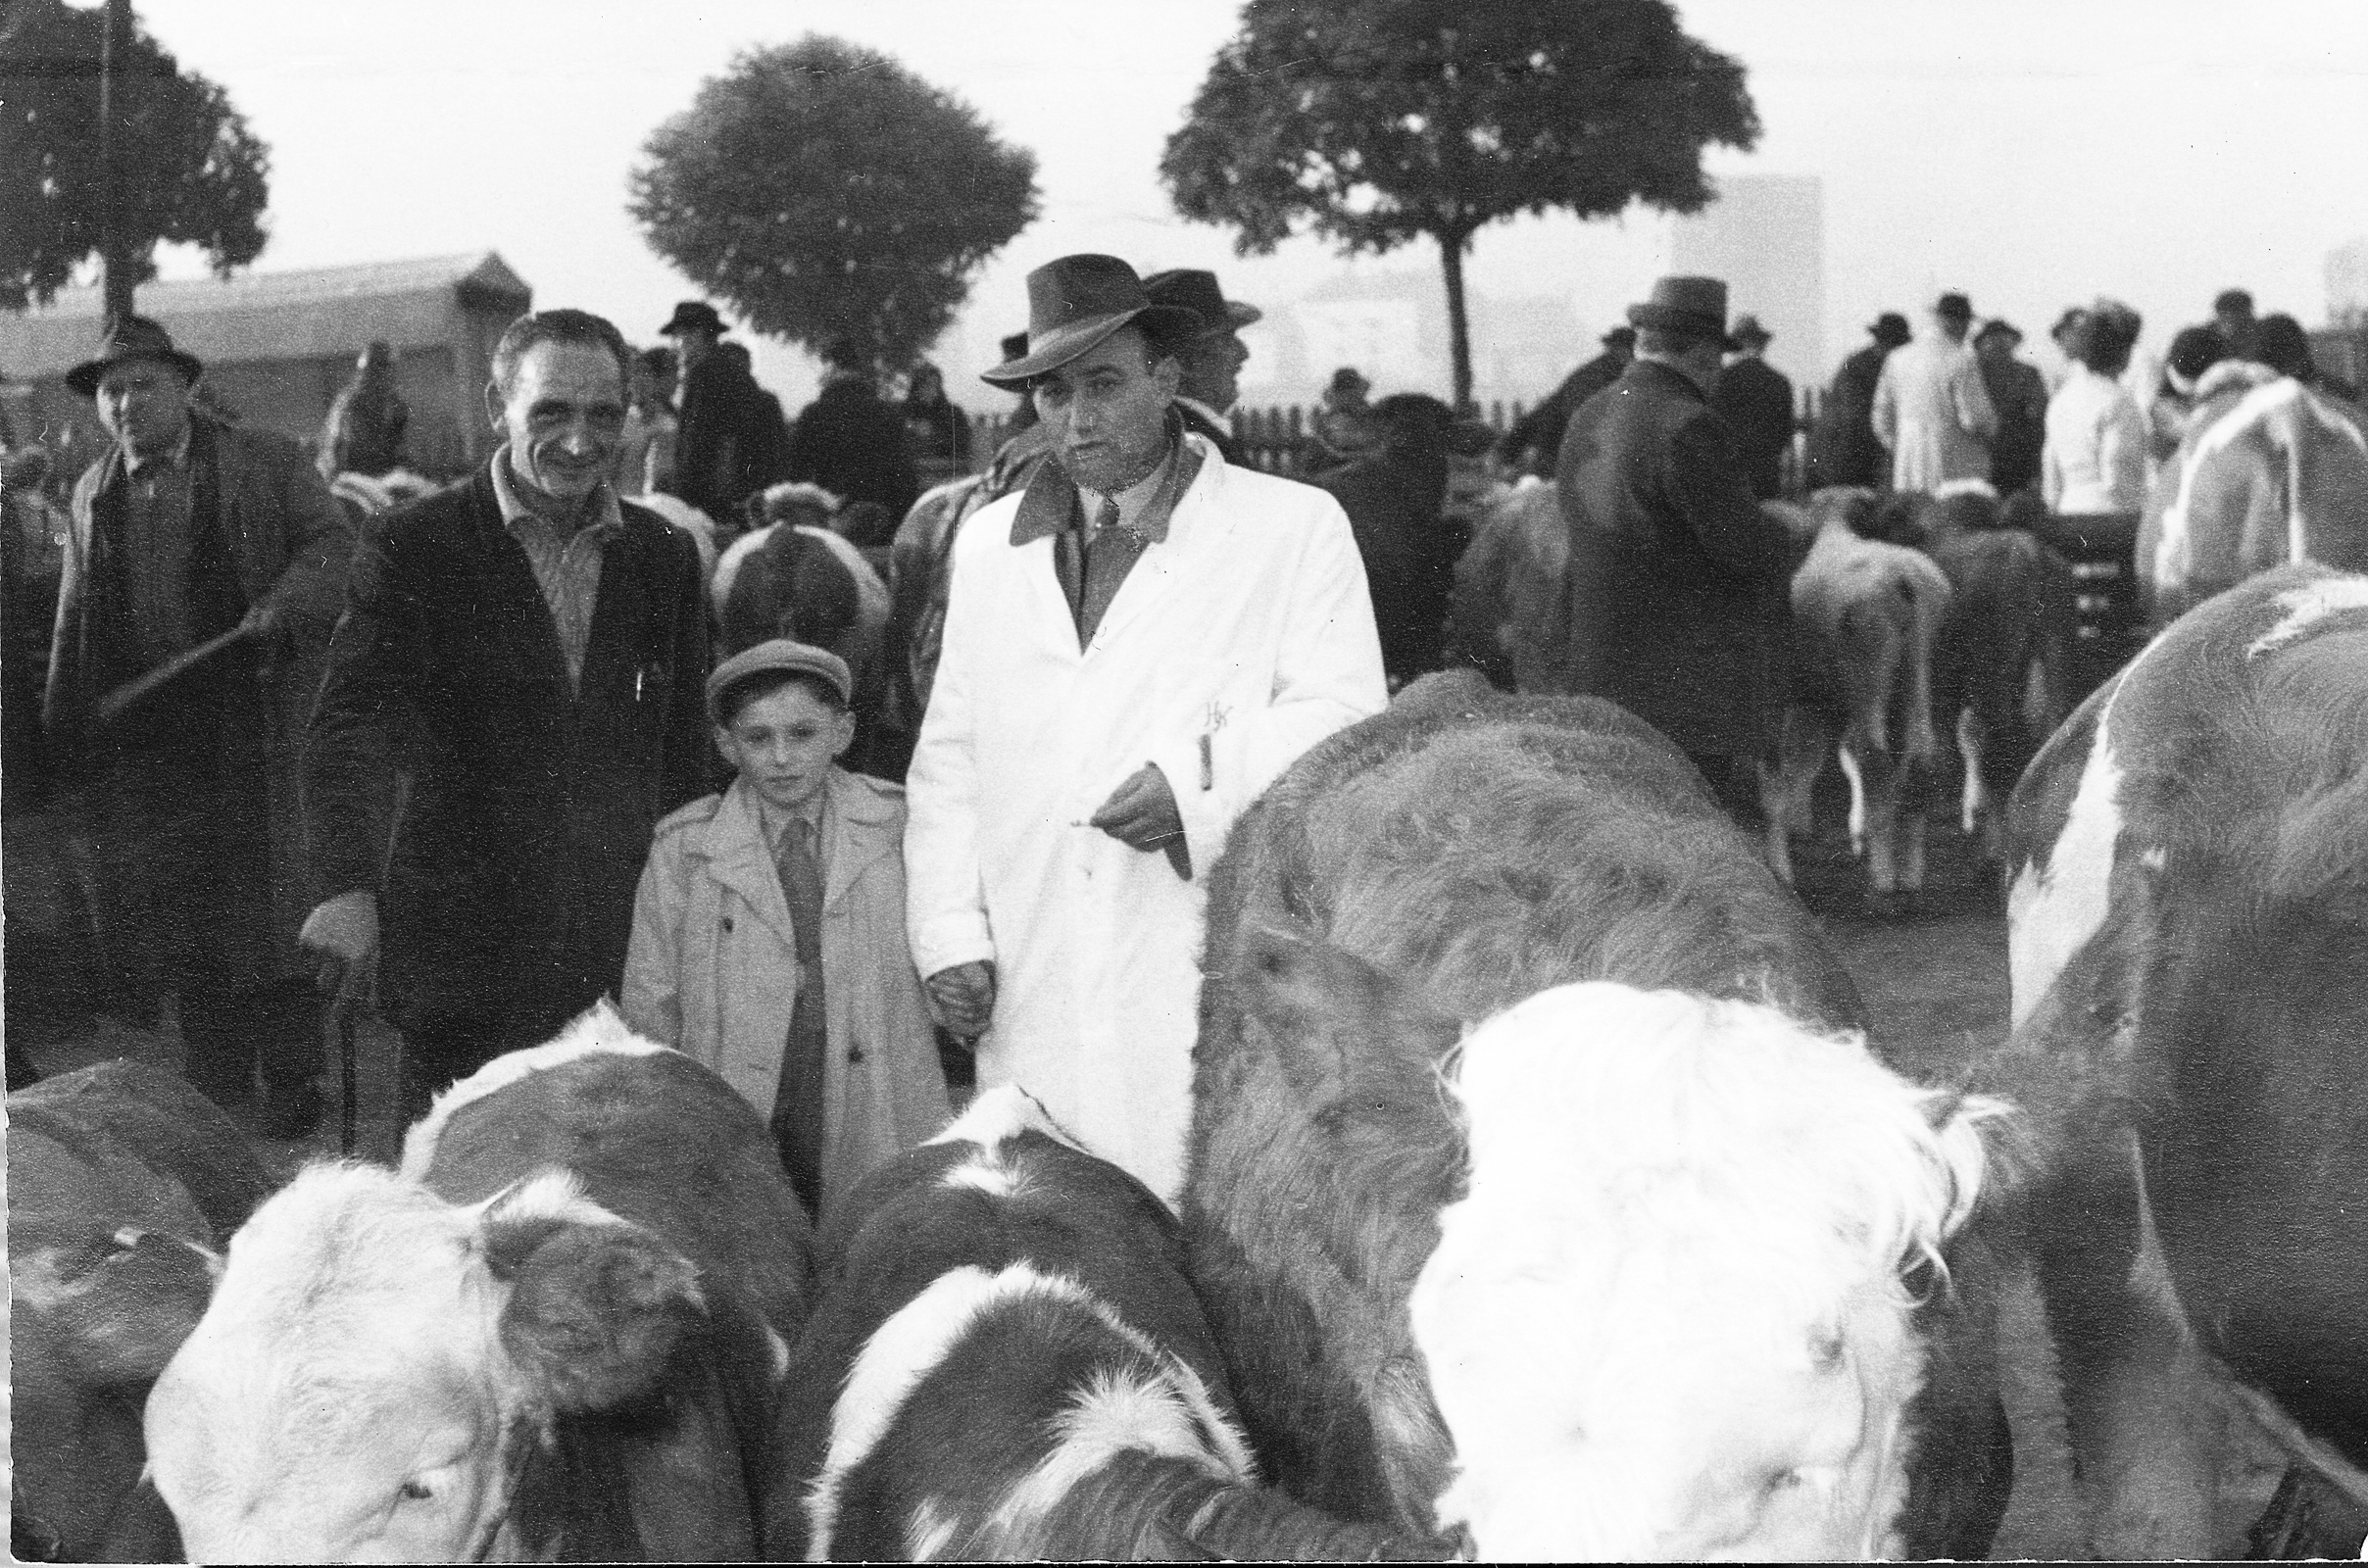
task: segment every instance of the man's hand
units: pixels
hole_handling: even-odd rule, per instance
[[[1184,832],[1178,809],[1167,780],[1157,764],[1146,764],[1118,786],[1091,817],[1088,823],[1134,849],[1153,852],[1182,841]]]
[[[975,960],[937,971],[924,981],[925,994],[935,1022],[951,1034],[972,1040],[985,1032],[991,1018],[996,993],[995,969],[991,960]]]
[[[316,986],[324,995],[367,987],[374,968],[379,943],[379,922],[375,892],[360,888],[331,898],[313,908],[297,936],[300,948],[320,957]]]

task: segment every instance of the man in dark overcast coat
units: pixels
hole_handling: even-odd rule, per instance
[[[1729,425],[1751,492],[1761,500],[1777,498],[1781,488],[1782,464],[1794,434],[1794,389],[1789,379],[1766,364],[1762,354],[1772,336],[1752,315],[1739,317],[1726,344],[1733,356],[1719,375],[1710,405]]]
[[[1514,471],[1550,476],[1556,471],[1559,445],[1573,412],[1588,399],[1617,381],[1633,358],[1636,329],[1623,323],[1602,334],[1603,352],[1579,366],[1545,400],[1515,422],[1496,448],[1500,462]]]

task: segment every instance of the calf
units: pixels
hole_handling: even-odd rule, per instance
[[[1780,879],[1791,882],[1790,835],[1808,831],[1814,784],[1829,755],[1836,757],[1850,787],[1850,829],[1853,852],[1866,856],[1873,892],[1880,903],[1919,893],[1923,880],[1925,811],[1941,751],[1933,720],[1934,655],[1952,595],[1948,577],[1929,558],[1903,546],[1858,536],[1851,515],[1868,506],[1861,493],[1826,491],[1815,499],[1815,537],[1791,585],[1793,616],[1791,697],[1780,717],[1774,753],[1759,768],[1768,860]]]
[[[2035,760],[2010,804],[2009,947],[2015,1036],[1990,1077],[2045,1113],[2049,1169],[2030,1198],[2045,1290],[2063,1358],[2071,1434],[2105,1556],[2214,1556],[2239,1544],[2213,1511],[2224,1435],[2204,1396],[2224,1370],[2237,1402],[2349,1507],[2354,1524],[2320,1549],[2356,1550],[2368,1517],[2368,1089],[2361,1067],[2368,1023],[2361,933],[2368,928],[2368,578],[2306,564],[2267,572],[2189,612],[2082,707]]]
[[[989,1090],[938,1137],[866,1179],[832,1222],[822,1247],[822,1300],[793,1362],[777,1427],[780,1473],[765,1533],[768,1550],[806,1560],[913,1558],[1339,1557],[1405,1554],[1386,1533],[1348,1529],[1252,1486],[1254,1472],[1169,1213],[1139,1181],[1071,1146],[1021,1089]]]
[[[1510,489],[1490,504],[1455,570],[1450,612],[1449,662],[1478,668],[1502,689],[1550,692],[1562,682],[1567,651],[1568,530],[1553,481],[1530,479]]]
[[[1351,1519],[1416,1532],[1463,1526],[1480,1555],[1981,1554],[2002,1510],[2011,1455],[1991,1363],[1987,1275],[1964,1223],[1984,1169],[1976,1128],[1996,1107],[1920,1094],[1873,1061],[1854,1033],[1858,997],[1814,928],[1666,740],[1613,707],[1588,699],[1505,698],[1436,679],[1309,753],[1244,816],[1212,877],[1184,1222],[1191,1261],[1256,1448],[1299,1500]]]
[[[78,1560],[170,1561],[180,1554],[170,1519],[136,1489],[145,1457],[139,1413],[149,1389],[205,1310],[217,1250],[270,1190],[267,1174],[242,1134],[212,1102],[175,1076],[123,1058],[43,1081],[7,1097],[8,1244],[11,1311],[12,1533],[19,1553]]]
[[[2233,362],[2212,368],[2197,384],[2196,403],[2177,451],[2152,484],[2137,538],[2134,563],[2148,624],[2158,629],[2205,599],[2278,564],[2308,560],[2351,571],[2368,570],[2368,434],[2349,408],[2289,377],[2275,376],[2259,366]]]
[[[197,1561],[731,1559],[754,1552],[765,1436],[787,1344],[803,1322],[810,1241],[768,1132],[728,1085],[685,1056],[631,1036],[604,1004],[550,1045],[506,1054],[446,1092],[407,1136],[402,1169],[318,1162],[263,1205],[235,1236],[212,1304],[158,1382],[145,1415],[152,1474]]]

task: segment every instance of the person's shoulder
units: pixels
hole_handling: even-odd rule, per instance
[[[304,446],[293,438],[274,430],[253,426],[217,424],[212,427],[219,451],[261,465],[311,469],[314,462]]]
[[[653,844],[664,842],[710,823],[721,808],[724,799],[720,792],[697,799],[663,817],[654,828]]]
[[[1011,525],[1025,492],[1024,486],[986,503],[959,521],[953,547],[957,559],[965,560],[991,553],[998,542],[1008,543]]]

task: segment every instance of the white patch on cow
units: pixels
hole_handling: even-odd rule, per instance
[[[467,1210],[481,1217],[481,1221],[514,1221],[542,1218],[569,1224],[624,1226],[631,1223],[589,1198],[574,1173],[556,1166],[536,1172]]]
[[[979,1092],[962,1113],[925,1143],[924,1147],[967,1141],[989,1151],[1027,1132],[1035,1132],[1075,1149],[1077,1145],[1053,1119],[1039,1101],[1018,1085],[1003,1085]]]
[[[968,1264],[941,1275],[872,1333],[856,1360],[832,1412],[831,1435],[823,1468],[808,1488],[809,1560],[828,1558],[841,1491],[847,1478],[876,1447],[918,1383],[943,1363],[981,1315],[1030,1296],[1055,1298],[1091,1312],[1144,1357],[1163,1366],[1186,1410],[1200,1422],[1213,1443],[1213,1457],[1234,1479],[1249,1479],[1254,1466],[1245,1440],[1215,1406],[1199,1377],[1182,1361],[1162,1349],[1076,1281],[1021,1263],[993,1274]]]
[[[2368,608],[2368,575],[2334,576],[2278,594],[2277,602],[2285,613],[2278,623],[2247,646],[2246,658],[2259,658],[2303,636],[2318,622],[2331,615]]]
[[[1944,500],[1962,495],[1976,495],[1998,500],[1998,492],[1988,480],[1977,477],[1964,477],[1943,481],[1932,493],[1937,500]]]
[[[943,1556],[952,1544],[958,1528],[958,1521],[944,1512],[935,1498],[924,1497],[914,1508],[907,1521],[905,1539],[909,1559],[914,1561],[933,1561]]]
[[[1055,1421],[1057,1446],[1006,1494],[991,1517],[990,1529],[1000,1532],[1017,1531],[1049,1514],[1078,1486],[1123,1452],[1136,1451],[1195,1462],[1213,1479],[1229,1482],[1248,1479],[1244,1472],[1211,1451],[1187,1398],[1170,1378],[1136,1370],[1098,1369],[1089,1387],[1076,1392]]]
[[[539,1071],[550,1070],[596,1054],[652,1055],[669,1053],[670,1048],[635,1035],[616,1009],[605,999],[570,1023],[565,1032],[549,1043],[505,1054],[439,1094],[424,1116],[406,1135],[400,1172],[407,1177],[422,1181],[433,1160],[440,1135],[455,1113]]]
[[[62,1266],[63,1248],[41,1247],[19,1252],[12,1250],[8,1269],[8,1291],[13,1305],[37,1311],[55,1311],[86,1295],[95,1286],[95,1272],[87,1271],[77,1278],[69,1278]]]
[[[767,1351],[771,1382],[777,1386],[785,1376],[791,1357],[791,1348],[785,1338],[767,1322],[764,1328]]]
[[[1491,1019],[1467,1039],[1455,1090],[1469,1129],[1467,1195],[1441,1213],[1441,1239],[1408,1299],[1411,1325],[1455,1451],[1456,1477],[1436,1504],[1440,1526],[1467,1528],[1482,1560],[1743,1556],[1795,1560],[1893,1550],[1905,1491],[1906,1414],[1924,1374],[1903,1269],[1928,1260],[1969,1213],[1986,1178],[1985,1129],[2007,1113],[2000,1103],[1923,1092],[1884,1069],[1857,1035],[1821,1035],[1769,1006],[1595,982],[1551,989]]]
[[[2208,459],[2280,414],[2306,415],[2368,454],[2368,434],[2309,394],[2299,381],[2283,376],[2247,391],[2223,416],[2206,428],[2181,460],[2176,491],[2161,516],[2153,564],[2153,581],[2158,590],[2183,588],[2193,566],[2192,507],[2198,473]],[[2288,484],[2289,562],[2306,559],[2309,518],[2303,514],[2302,486]]]
[[[779,524],[775,523],[751,530],[723,550],[712,574],[709,587],[712,608],[718,620],[722,616],[738,574],[747,561],[762,550]]]
[[[940,1187],[970,1189],[994,1198],[1009,1200],[1019,1196],[1026,1188],[1026,1169],[1019,1164],[1008,1163],[1001,1157],[1004,1152],[998,1147],[984,1150],[976,1156],[947,1171],[940,1180]]]

